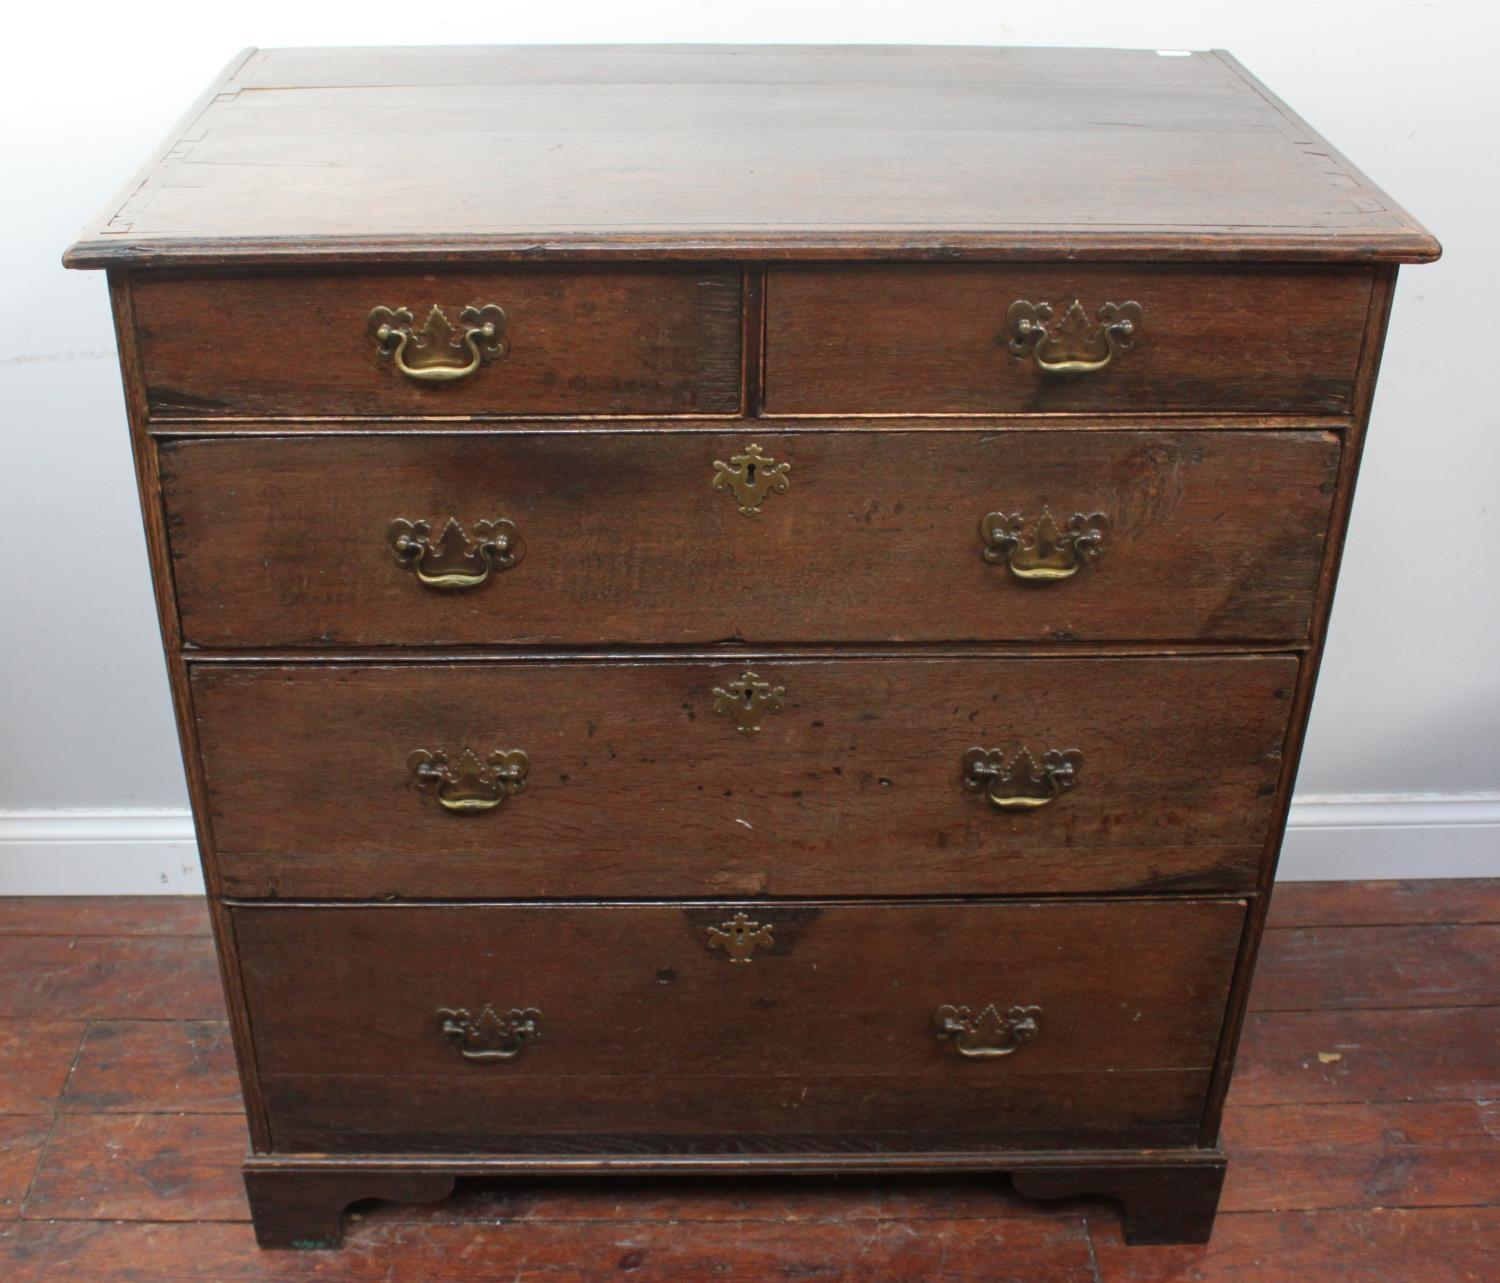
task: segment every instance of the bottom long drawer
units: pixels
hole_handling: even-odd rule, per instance
[[[1194,1144],[1218,1044],[1245,908],[1243,901],[765,903],[237,906],[232,910],[260,1084],[275,1150],[346,1152],[698,1152],[816,1148],[894,1150],[1081,1145],[1187,1145]]]

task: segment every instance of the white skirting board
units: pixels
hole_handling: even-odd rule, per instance
[[[113,809],[109,810],[0,810],[0,895],[101,895],[202,894],[204,889],[191,817],[186,810]]]
[[[1409,879],[1443,877],[1500,877],[1500,794],[1475,795],[1393,795],[1309,796],[1295,800],[1279,870],[1280,880]],[[112,810],[0,811],[0,895],[202,894],[203,888],[190,816],[183,810],[116,809]]]

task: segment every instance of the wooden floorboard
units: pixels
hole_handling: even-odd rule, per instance
[[[1239,1106],[1285,1103],[1350,1103],[1456,1099],[1500,1099],[1500,1007],[1427,1009],[1252,1012],[1245,1025],[1235,1072],[1232,1101]]]
[[[17,1219],[20,1215],[26,1196],[32,1185],[52,1123],[49,1116],[0,1116],[0,1221]]]
[[[81,936],[184,935],[210,936],[211,926],[205,899],[194,896],[122,896],[118,897],[0,897],[0,934]]]
[[[924,1222],[823,1220],[788,1225],[765,1222],[734,1223],[724,1234],[673,1222],[565,1222],[514,1224],[428,1224],[374,1220],[350,1238],[337,1258],[321,1252],[256,1252],[248,1224],[25,1224],[0,1241],[0,1274],[12,1283],[202,1282],[227,1283],[386,1283],[406,1279],[416,1283],[596,1283],[607,1278],[649,1283],[765,1283],[769,1280],[870,1279],[923,1283],[1093,1283],[1096,1277],[1086,1224],[1078,1218]]]
[[[48,1113],[60,1099],[79,1050],[87,1025],[84,1021],[43,1019],[0,1019],[0,1115]]]
[[[1089,1221],[1101,1283],[1470,1283],[1493,1281],[1500,1239],[1500,1210],[1489,1208],[1415,1209],[1229,1214],[1219,1217],[1211,1243],[1199,1247],[1126,1247],[1116,1225],[1105,1217]]]
[[[243,1108],[228,1021],[108,1021],[89,1023],[59,1103],[65,1111],[81,1113],[131,1113],[176,1112],[241,1114]]]
[[[160,1114],[126,1115],[63,1114],[57,1119],[23,1212],[28,1219],[138,1220],[143,1221],[249,1220],[240,1166],[247,1142],[244,1120],[231,1115]]]
[[[1094,1283],[1254,1283],[1335,1279],[1366,1283],[1478,1283],[1500,1273],[1500,880],[1493,882],[1302,884],[1278,889],[1223,1130],[1230,1168],[1213,1242],[1202,1247],[1124,1247],[1113,1207],[1100,1199],[1041,1204],[1014,1196],[1003,1178],[466,1181],[442,1204],[365,1206],[352,1213],[344,1252],[265,1253],[255,1248],[238,1169],[246,1132],[204,906],[194,899],[0,900],[0,1279],[8,1283],[317,1283],[659,1280],[873,1279],[1002,1283],[1009,1279]]]
[[[1424,881],[1371,881],[1282,883],[1275,887],[1267,924],[1270,929],[1291,927],[1399,925],[1477,923],[1500,923],[1500,879],[1449,879]]]
[[[868,1176],[781,1178],[766,1177],[596,1178],[551,1178],[538,1180],[476,1179],[460,1181],[454,1195],[440,1203],[424,1205],[391,1204],[369,1214],[382,1219],[485,1223],[537,1222],[672,1221],[680,1223],[794,1223],[823,1220],[955,1221],[969,1219],[1051,1217],[1056,1207],[1022,1198],[1010,1191],[1007,1178],[997,1175],[942,1177],[918,1175],[896,1181]]]
[[[178,936],[74,937],[0,935],[0,1018],[56,1018],[188,1020],[225,1018],[225,1008],[211,938]]]
[[[1223,1211],[1272,1211],[1353,1208],[1486,1206],[1500,1199],[1500,1101],[1445,1101],[1416,1103],[1252,1106],[1235,1109],[1227,1118],[1221,1137],[1232,1157],[1221,1202]]]
[[[1424,924],[1283,929],[1266,933],[1251,995],[1251,1009],[1259,1011],[1283,1011],[1500,1006],[1500,924]]]

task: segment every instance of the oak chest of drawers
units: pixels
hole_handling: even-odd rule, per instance
[[[249,1113],[246,1177],[262,1243],[334,1244],[351,1200],[440,1198],[460,1174],[994,1169],[1038,1197],[1101,1193],[1121,1201],[1133,1241],[1206,1237],[1225,1166],[1215,1140],[1308,709],[1398,264],[1436,258],[1435,241],[1224,54],[973,49],[257,50],[240,57],[66,261],[108,269],[162,626]]]

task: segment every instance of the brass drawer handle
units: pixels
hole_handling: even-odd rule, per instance
[[[1054,582],[1072,577],[1084,564],[1097,558],[1110,523],[1104,513],[1074,513],[1069,519],[1066,531],[1060,531],[1049,509],[1044,506],[1030,534],[1026,535],[1026,521],[1021,513],[990,512],[980,520],[983,560],[992,564],[1005,563],[1015,577],[1029,582]]]
[[[1019,357],[1031,355],[1038,370],[1050,375],[1075,375],[1096,372],[1108,366],[1117,354],[1131,350],[1143,322],[1143,309],[1137,302],[1105,303],[1098,309],[1098,326],[1093,326],[1079,300],[1073,298],[1060,321],[1048,328],[1054,311],[1048,302],[1013,301],[1007,312],[1006,325],[1011,338],[1009,352]]]
[[[449,517],[437,539],[432,537],[432,524],[424,520],[395,519],[387,531],[387,539],[399,565],[414,572],[422,585],[439,590],[452,591],[474,588],[486,582],[493,571],[509,569],[520,561],[519,532],[514,522],[504,519],[476,522],[472,541],[456,518]]]
[[[539,1022],[542,1014],[536,1008],[513,1008],[502,1015],[487,1003],[475,1017],[468,1009],[439,1009],[437,1013],[443,1038],[452,1044],[465,1059],[486,1062],[510,1060],[520,1055],[528,1041],[540,1038]]]
[[[1004,750],[974,747],[966,752],[962,760],[962,781],[965,788],[974,792],[984,792],[990,804],[999,810],[1032,810],[1047,805],[1063,793],[1077,786],[1084,756],[1077,750],[1050,750],[1044,753],[1039,767],[1027,748],[1018,749],[1007,765]]]
[[[501,307],[492,304],[466,307],[460,314],[461,329],[455,330],[440,306],[434,304],[420,330],[413,330],[414,316],[408,308],[375,307],[367,319],[368,331],[382,360],[390,361],[401,374],[416,381],[435,383],[453,382],[472,376],[483,364],[504,356],[509,348],[504,333],[506,317]]]
[[[952,1040],[959,1053],[964,1057],[985,1058],[1009,1056],[1039,1036],[1041,1009],[1036,1006],[1013,1006],[1003,1015],[993,1003],[984,1007],[977,1015],[967,1006],[941,1005],[933,1014],[939,1040]]]
[[[500,807],[508,797],[524,791],[529,765],[528,755],[522,750],[497,750],[483,760],[466,746],[455,761],[445,752],[420,749],[409,754],[408,766],[419,790],[432,793],[441,807],[449,813],[460,815],[480,814]]]

